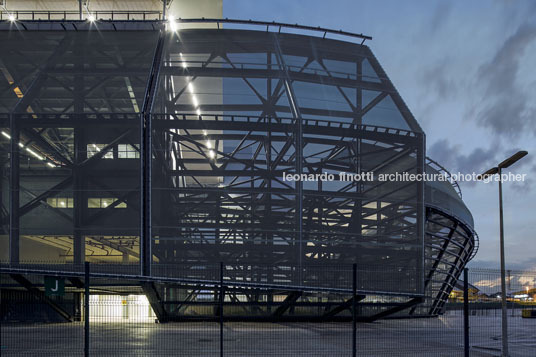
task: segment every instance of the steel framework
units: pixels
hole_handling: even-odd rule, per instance
[[[322,291],[351,289],[351,264],[358,263],[358,292],[363,296],[429,297],[425,304],[392,298],[392,308],[377,313],[382,316],[412,307],[410,314],[438,315],[466,262],[473,256],[476,239],[470,214],[462,202],[458,187],[447,182],[431,185],[418,181],[286,181],[283,174],[360,174],[445,172],[437,163],[426,159],[424,133],[367,45],[324,38],[327,33],[370,39],[366,36],[318,28],[251,21],[198,19],[178,21],[183,24],[212,22],[266,27],[266,31],[222,29],[185,29],[170,33],[160,21],[123,22],[31,21],[0,25],[3,50],[1,57],[0,120],[3,167],[9,179],[2,182],[2,225],[8,272],[37,257],[48,262],[49,271],[62,270],[50,263],[67,262],[78,266],[85,261],[123,264],[100,273],[153,279],[186,279],[191,283],[174,287],[157,283],[143,283],[144,291],[154,300],[163,301],[166,314],[188,315],[209,282],[217,280],[219,262],[224,262],[226,282],[270,288],[270,293],[246,294],[238,288],[226,292],[232,300],[247,306],[247,314],[255,314],[263,300],[272,301],[278,290],[274,286]],[[278,315],[293,313],[292,306],[312,303],[311,295],[291,292],[274,313]],[[321,38],[280,32],[285,27],[323,33]],[[349,306],[356,297],[342,298],[341,306]]]

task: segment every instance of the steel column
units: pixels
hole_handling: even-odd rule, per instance
[[[73,183],[73,251],[74,256],[73,260],[75,264],[82,264],[85,260],[85,240],[82,232],[83,218],[84,212],[87,204],[84,200],[84,181],[85,173],[82,167],[82,163],[87,160],[87,147],[83,128],[74,128],[74,163],[72,171]],[[84,75],[76,75],[74,78],[74,110],[75,116],[84,113]],[[84,48],[75,47],[75,52],[77,56],[75,64],[75,68],[80,69],[84,67],[83,59],[86,54]]]
[[[9,259],[11,263],[19,263],[20,255],[20,226],[19,205],[20,195],[19,197],[20,177],[20,157],[19,146],[18,144],[20,139],[19,130],[15,117],[15,114],[11,113],[10,116],[10,134],[11,138],[10,147],[10,185],[9,220]]]
[[[468,268],[464,268],[464,281],[463,290],[464,288],[463,294],[464,300],[463,304],[464,312],[464,356],[469,357],[470,346],[469,343],[469,312],[468,289]]]
[[[161,28],[155,51],[150,74],[148,79],[142,111],[140,114],[140,174],[141,185],[140,220],[140,232],[141,274],[147,276],[151,275],[152,249],[152,210],[151,208],[152,202],[152,117],[151,112],[153,107],[155,94],[159,80],[159,75],[164,44],[166,37],[165,31]]]
[[[503,215],[502,181],[502,176],[501,178],[502,171],[501,167],[498,168],[499,182],[499,200],[500,222],[500,258],[501,280],[501,316],[502,338],[502,357],[509,357],[508,346],[508,338],[507,315],[507,300],[506,289],[505,266],[504,232]]]
[[[424,200],[425,202],[425,189],[424,180],[417,181],[417,231],[418,239],[420,239],[421,245],[421,254],[418,261],[416,269],[420,269],[419,275],[420,279],[418,286],[417,285],[418,292],[424,294],[425,276],[425,240],[424,238],[425,232],[426,214]],[[426,158],[426,141],[424,133],[419,133],[417,136],[423,140],[418,144],[416,152],[416,168],[418,173],[426,174],[426,166],[425,162]]]
[[[352,357],[356,357],[357,353],[357,340],[356,342],[357,337],[356,320],[356,310],[357,306],[356,302],[357,290],[357,266],[355,262],[352,266],[352,295],[353,293],[352,300]]]
[[[86,146],[84,138],[83,129],[79,128],[74,128],[74,138],[75,164],[72,171],[73,177],[73,249],[74,255],[73,259],[75,264],[82,264],[85,260],[85,240],[82,232],[83,216],[85,205],[83,187],[83,175],[82,168],[78,166],[85,158]]]
[[[89,305],[90,297],[89,299],[90,293],[90,267],[89,262],[85,262],[85,277],[84,282],[85,286],[84,303],[84,356],[87,357],[89,356],[90,338],[90,326],[89,322],[90,314],[90,309]]]
[[[223,341],[224,315],[224,296],[225,292],[224,287],[224,266],[223,262],[220,262],[220,279],[219,283],[220,287],[219,296],[219,326],[220,330],[219,341],[220,353],[220,357],[223,357]]]

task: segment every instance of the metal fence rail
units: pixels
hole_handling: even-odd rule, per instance
[[[9,19],[9,15],[13,15],[16,20],[33,20],[31,21],[39,20],[56,21],[83,20],[90,14],[85,12],[80,13],[80,11],[74,10],[59,11],[33,10],[13,10],[8,12],[4,11],[0,11],[0,21]],[[96,18],[94,19],[109,20],[141,20],[145,21],[152,20],[162,20],[162,12],[149,10],[137,11],[103,10],[105,11],[96,11],[89,13]]]
[[[90,273],[92,269],[98,270],[98,264],[86,264],[83,276],[61,276],[2,272],[0,283],[1,355],[6,356],[36,355],[67,356],[81,355],[102,356],[142,355],[161,356],[429,356],[500,356],[500,301],[497,296],[500,284],[498,270],[467,269],[454,288],[439,317],[409,318],[401,296],[399,304],[390,296],[360,295],[358,266],[351,266],[349,293],[337,304],[335,295],[308,294],[291,291],[278,291],[268,300],[258,299],[256,307],[249,309],[247,302],[263,292],[254,289],[237,294],[235,285],[225,280],[225,265],[221,263],[215,285],[181,290],[166,284],[166,291],[155,287],[158,283],[145,281],[134,283]],[[510,350],[513,356],[534,356],[536,352],[536,317],[535,293],[536,271],[509,271],[508,293]],[[379,309],[386,301],[400,308],[397,313],[364,323],[363,316]],[[315,322],[289,318],[309,313],[313,310],[340,318]],[[257,318],[267,312],[282,317],[279,322],[267,322]],[[163,317],[179,311],[179,319],[167,320]]]

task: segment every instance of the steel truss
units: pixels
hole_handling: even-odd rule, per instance
[[[9,234],[10,264],[25,260],[20,247],[21,237],[63,249],[66,259],[80,265],[84,260],[111,262],[116,256],[147,278],[185,278],[194,281],[212,280],[215,269],[207,268],[224,261],[227,281],[325,289],[348,289],[350,281],[342,266],[360,265],[359,291],[373,294],[428,295],[432,301],[424,312],[412,302],[393,300],[389,314],[399,312],[396,306],[412,307],[411,313],[438,314],[474,247],[475,235],[469,222],[455,218],[456,211],[425,209],[425,185],[421,182],[291,182],[283,180],[283,174],[425,172],[425,135],[367,45],[281,33],[234,30],[184,30],[177,34],[162,31],[159,23],[150,25],[154,30],[85,32],[57,31],[24,33],[24,41],[11,31],[1,58],[7,85],[0,86],[0,106],[8,114],[0,116],[0,126],[11,139],[1,143],[10,157],[2,156],[10,184],[9,210],[2,206],[4,230]],[[292,316],[295,305],[314,304],[314,297],[290,293],[282,304],[273,302],[275,292],[263,294],[229,290],[226,296],[251,315],[262,305],[263,311]],[[200,293],[191,287],[175,288],[144,284],[147,295],[163,302],[157,311],[168,319],[185,315],[188,306],[198,304]],[[63,196],[74,199],[71,210],[49,204],[49,199]],[[114,202],[98,209],[87,206],[92,197],[112,197]],[[119,145],[136,149],[130,162],[120,151]],[[322,314],[332,317],[337,310],[328,299]],[[352,296],[341,298],[341,306],[347,306]],[[27,155],[28,147],[44,160]],[[56,222],[53,226],[36,216]],[[441,239],[441,250],[433,241]],[[91,144],[98,150],[90,155]]]

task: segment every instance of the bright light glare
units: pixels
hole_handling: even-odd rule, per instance
[[[185,69],[187,68],[187,64],[185,60],[184,59],[182,52],[180,54],[179,52],[181,63],[182,68],[186,68]]]
[[[10,14],[8,17],[8,18],[10,22],[14,22],[16,20],[14,15]]]
[[[208,153],[210,158],[214,158],[215,156],[215,154],[213,150],[210,150]]]
[[[175,21],[175,17],[173,15],[169,15],[168,20],[169,30],[173,32],[176,32],[177,30],[177,25]]]
[[[32,150],[28,148],[25,149],[29,152],[29,153],[35,157],[40,160],[44,160],[44,158],[43,157]]]
[[[2,132],[1,131],[2,135],[9,139],[11,139],[10,135],[3,131]]]
[[[199,108],[196,110],[197,115],[200,116],[201,114],[201,112]]]
[[[206,145],[210,150],[212,147],[212,145],[210,141],[208,140],[206,141]]]
[[[55,165],[49,162],[47,162],[47,165],[53,168],[56,167]]]
[[[188,83],[188,88],[191,93],[195,92],[194,91],[194,88],[192,83],[190,83],[192,82]]]
[[[87,19],[88,19],[89,22],[95,22],[95,18],[94,15],[89,15]]]

